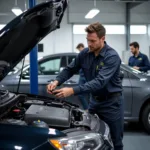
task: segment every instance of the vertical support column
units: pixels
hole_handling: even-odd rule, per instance
[[[35,46],[30,53],[30,93],[33,94],[38,94],[38,65],[37,56],[38,50],[37,46]],[[29,7],[31,8],[35,6],[36,4],[36,0],[29,0]]]
[[[126,3],[126,50],[129,50],[130,36],[130,3]]]

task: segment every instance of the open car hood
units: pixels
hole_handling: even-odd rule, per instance
[[[67,6],[68,0],[49,0],[48,2],[42,3],[28,10],[19,16],[14,19],[3,28],[0,32],[0,81],[7,75],[9,71],[19,63],[32,49],[37,43],[43,39],[46,35],[60,27],[60,24],[65,10]]]

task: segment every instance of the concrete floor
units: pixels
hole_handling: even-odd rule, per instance
[[[123,142],[124,144],[124,150],[150,150],[150,135],[147,134],[141,126],[137,123],[131,123],[129,124],[125,124],[125,129]]]

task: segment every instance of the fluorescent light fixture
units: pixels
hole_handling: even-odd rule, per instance
[[[23,13],[21,9],[18,7],[14,7],[13,6],[12,11],[16,16],[18,16]]]
[[[0,24],[0,30],[4,28],[5,26],[5,24]]]
[[[100,11],[99,9],[95,8],[94,8],[90,10],[85,17],[87,19],[91,19],[97,15]]]

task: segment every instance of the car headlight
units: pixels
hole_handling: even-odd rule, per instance
[[[50,141],[53,146],[59,150],[95,150],[99,148],[103,145],[103,140],[100,134],[94,133],[87,133],[89,134],[84,134],[76,136],[64,138],[56,139],[51,139]]]
[[[107,124],[105,122],[106,129],[104,135],[104,140],[106,144],[112,148],[114,147],[113,144],[111,137],[110,130]]]

